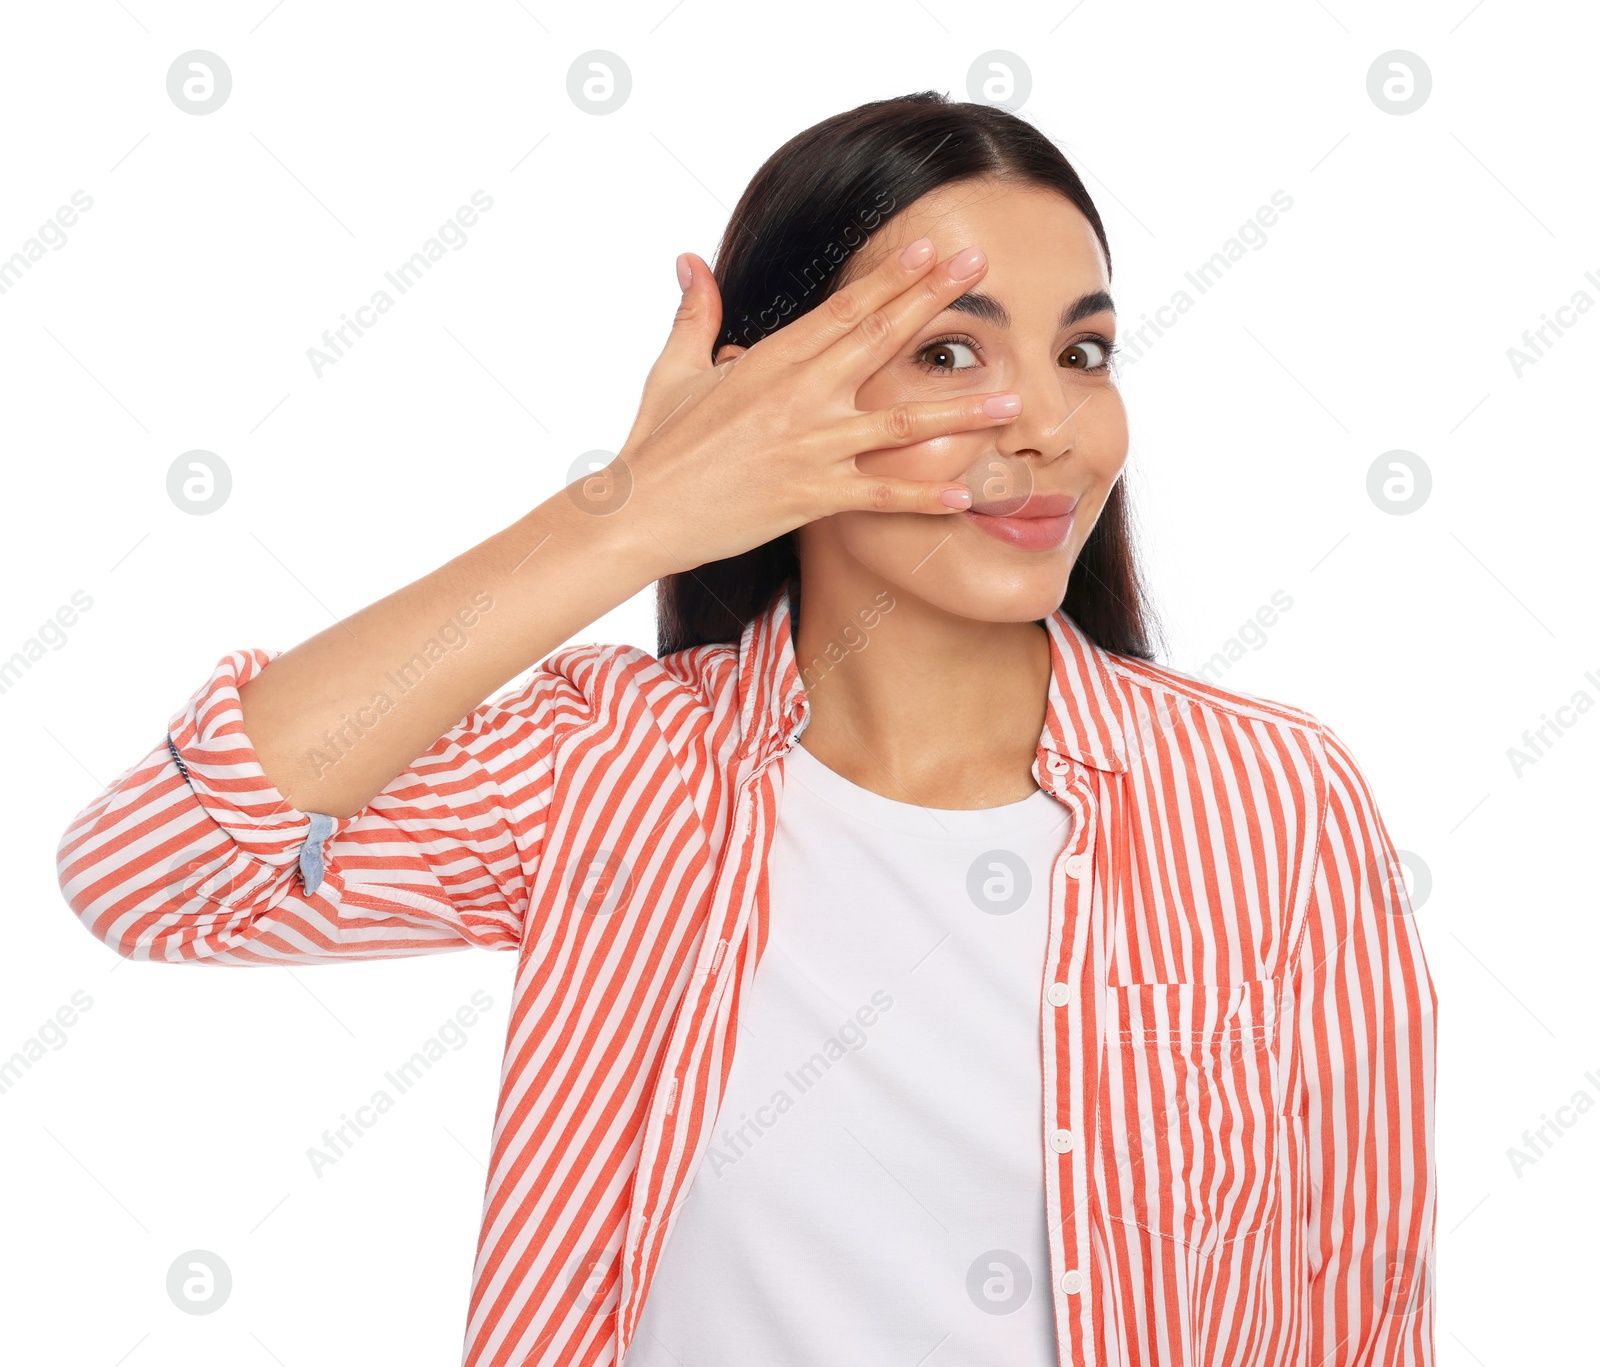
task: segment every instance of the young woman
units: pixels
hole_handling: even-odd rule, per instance
[[[1349,748],[1308,712],[1215,687],[1157,664],[1127,528],[1125,411],[1113,377],[1109,246],[1096,208],[1059,150],[1017,116],[927,93],[865,105],[800,133],[762,166],[734,213],[713,268],[680,256],[681,306],[617,459],[434,572],[283,654],[253,647],[225,655],[150,753],[77,817],[59,847],[61,888],[87,928],[125,957],[216,966],[352,960],[484,947],[516,954],[515,984],[464,1358],[468,1367],[602,1363],[1205,1364],[1252,1366],[1431,1363],[1434,995],[1394,849]],[[656,583],[659,649],[562,643]]]

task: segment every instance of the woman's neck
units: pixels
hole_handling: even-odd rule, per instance
[[[801,742],[818,760],[859,786],[895,800],[934,808],[977,809],[1019,801],[1037,789],[1031,771],[1044,721],[1050,670],[1048,634],[1034,622],[982,622],[956,616],[870,577],[802,578],[803,599],[795,642],[796,660],[807,690],[811,713]]]

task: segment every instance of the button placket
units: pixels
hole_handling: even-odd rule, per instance
[[[1059,858],[1053,883],[1062,900],[1062,935],[1056,981],[1049,982],[1043,995],[1050,1007],[1055,1036],[1053,1094],[1054,1127],[1045,1132],[1050,1159],[1055,1165],[1059,1207],[1048,1215],[1053,1226],[1059,1216],[1059,1246],[1052,1240],[1051,1257],[1058,1258],[1055,1285],[1059,1297],[1073,1297],[1073,1315],[1091,1316],[1093,1309],[1087,1278],[1089,1239],[1079,1216],[1079,1191],[1088,1180],[1088,1153],[1077,1141],[1073,1118],[1082,1124],[1087,1102],[1081,1095],[1083,1061],[1086,1051],[1082,976],[1088,971],[1094,842],[1098,834],[1087,775],[1076,773],[1069,758],[1051,753],[1044,766],[1054,780],[1052,792],[1074,815],[1069,851]]]

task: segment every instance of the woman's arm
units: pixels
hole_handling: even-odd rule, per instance
[[[585,686],[550,668],[537,669],[524,687],[492,703],[480,699],[662,572],[605,519],[585,512],[563,491],[517,523],[431,574],[287,652],[235,651],[224,658],[147,755],[78,815],[57,846],[58,879],[67,901],[90,932],[127,958],[228,965],[386,958],[482,947],[514,951],[523,943],[532,873],[540,859],[554,782],[553,738],[557,724],[589,716],[589,695],[625,651],[597,645],[567,653],[568,662],[599,656]]]
[[[1016,405],[988,413],[984,394],[858,411],[854,397],[883,357],[983,276],[936,265],[927,242],[925,254],[893,257],[731,361],[710,361],[723,316],[715,280],[697,258],[667,344],[650,373],[632,431],[609,470],[558,493],[491,539],[282,655],[250,650],[227,656],[153,749],[76,817],[57,847],[58,879],[68,902],[94,934],[128,957],[221,963],[411,954],[480,944],[513,949],[524,936],[529,881],[540,858],[554,775],[553,735],[562,718],[583,719],[607,692],[607,666],[629,652],[597,645],[566,654],[574,675],[541,667],[515,698],[485,704],[486,695],[662,575],[730,557],[838,510],[953,514],[949,483],[864,475],[855,455],[1011,421]]]
[[[1436,997],[1398,858],[1365,780],[1344,742],[1323,726],[1328,791],[1306,930],[1296,964],[1309,1196],[1306,1231],[1311,1270],[1308,1360],[1329,1367],[1417,1367],[1434,1361],[1432,1300],[1435,1210],[1434,1128]]]
[[[419,755],[500,687],[660,577],[679,568],[652,537],[647,517],[591,512],[580,494],[563,489],[515,523],[434,571],[277,656],[238,690],[243,722],[265,772],[288,801],[300,811],[347,818],[361,810]],[[375,699],[387,699],[387,710],[375,712]]]

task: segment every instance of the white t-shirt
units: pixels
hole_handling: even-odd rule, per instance
[[[1069,811],[1042,790],[1017,803],[984,810],[934,810],[892,800],[851,784],[798,745],[790,751],[769,869],[770,932],[749,1000],[741,1004],[737,1044],[715,1134],[669,1235],[626,1358],[626,1367],[803,1367],[930,1363],[942,1367],[1054,1367],[1058,1360],[1047,1245],[1040,1031],[1051,868],[1069,835]]]

